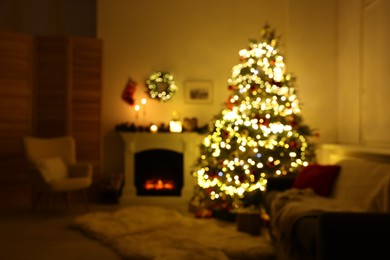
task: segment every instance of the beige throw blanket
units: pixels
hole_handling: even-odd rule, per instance
[[[369,200],[368,204],[366,207],[367,211],[372,212],[376,212],[389,213],[390,211],[390,176],[385,176],[387,177],[383,178],[380,184],[372,193]]]
[[[301,259],[297,252],[294,249],[292,237],[292,230],[296,222],[303,217],[315,216],[324,211],[361,211],[364,209],[350,205],[343,201],[318,196],[310,189],[289,189],[277,195],[271,207],[271,232],[276,244],[280,259]]]

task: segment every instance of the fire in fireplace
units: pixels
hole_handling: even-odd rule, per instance
[[[183,154],[173,151],[165,149],[153,149],[139,152],[135,154],[135,183],[137,191],[137,196],[181,196],[181,190],[183,186]]]
[[[144,187],[147,190],[173,190],[174,188],[174,182],[170,180],[164,180],[160,179],[156,180],[157,179],[153,179],[149,180],[146,180]]]

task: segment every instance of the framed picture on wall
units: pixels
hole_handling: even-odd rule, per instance
[[[185,81],[184,83],[185,99],[186,104],[187,103],[200,104],[208,104],[212,103],[213,99],[213,85],[212,81]]]

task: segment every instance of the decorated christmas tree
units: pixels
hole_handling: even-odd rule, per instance
[[[282,176],[295,174],[302,168],[315,160],[314,145],[311,139],[313,132],[303,121],[299,102],[294,84],[295,80],[294,76],[286,71],[283,55],[279,52],[279,38],[269,26],[265,25],[262,30],[260,40],[251,40],[248,48],[239,51],[240,63],[233,67],[231,77],[228,81],[228,87],[231,93],[224,107],[216,117],[209,132],[200,145],[200,156],[195,164],[193,174],[197,181],[195,189],[195,194],[191,202],[191,206],[212,210],[232,209],[238,207],[246,207],[252,204],[259,206],[262,193],[267,187],[267,179],[272,176]]]

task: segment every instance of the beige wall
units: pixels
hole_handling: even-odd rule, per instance
[[[338,101],[339,106],[338,117],[338,138],[345,143],[355,144],[360,142],[361,138],[361,122],[360,118],[361,112],[361,87],[360,66],[361,56],[360,52],[361,46],[361,33],[360,24],[361,14],[360,9],[361,7],[360,0],[340,0],[338,11],[339,15],[338,36],[337,40],[338,46]]]
[[[217,114],[228,95],[227,82],[232,66],[238,63],[238,50],[246,48],[249,38],[257,38],[262,25],[268,21],[282,37],[282,45],[288,70],[297,76],[297,89],[306,122],[320,133],[319,143],[334,142],[374,146],[390,146],[390,139],[387,134],[390,120],[388,110],[388,58],[389,4],[388,0],[278,0],[274,1],[258,0],[214,0],[210,1],[168,0],[162,4],[157,0],[96,0],[55,0],[0,0],[0,28],[29,34],[92,36],[96,35],[104,40],[104,74],[103,127],[105,172],[122,171],[122,142],[113,130],[116,124],[134,120],[134,111],[119,98],[128,77],[132,77],[140,84],[135,95],[138,100],[146,95],[143,82],[150,72],[157,70],[167,70],[175,75],[180,90],[171,102],[163,105],[148,99],[147,119],[140,118],[144,121],[166,122],[170,119],[172,111],[179,111],[182,117],[196,116],[200,124],[206,124]],[[191,105],[184,102],[182,88],[184,80],[211,80],[214,85],[214,99],[212,105]]]
[[[165,1],[151,0],[97,0],[67,0],[0,0],[0,27],[29,34],[92,36],[102,38],[104,43],[103,86],[103,128],[105,172],[123,171],[123,144],[114,130],[116,124],[128,121],[134,121],[134,109],[121,100],[121,93],[129,76],[138,82],[136,97],[137,101],[146,96],[144,81],[149,74],[157,70],[166,70],[173,74],[180,89],[171,102],[161,104],[148,98],[146,118],[141,117],[140,122],[168,123],[173,111],[178,111],[182,117],[197,117],[201,126],[207,123],[218,113],[229,94],[227,87],[227,80],[230,76],[232,67],[239,62],[238,51],[247,47],[249,38],[259,38],[259,32],[267,20],[281,36],[281,46],[284,53],[287,69],[297,76],[297,89],[306,122],[320,133],[319,142],[337,142],[337,76],[336,55],[337,1],[303,0],[278,0],[274,1],[260,0],[214,0],[210,1],[170,0]],[[183,83],[187,80],[212,80],[214,98],[211,105],[192,105],[184,102]]]
[[[389,102],[390,94],[389,82],[390,78],[389,70],[390,64],[389,58],[390,28],[390,2],[386,0],[341,0],[339,4],[338,51],[338,101],[339,105],[338,114],[338,135],[340,143],[362,145],[372,147],[390,147],[390,137],[388,133],[390,126]]]
[[[312,0],[289,0],[288,12],[289,16],[287,24],[288,41],[286,43],[288,50],[288,58],[287,63],[288,67],[297,77],[297,85],[298,95],[301,101],[304,118],[311,127],[316,129],[320,135],[318,142],[322,143],[335,142],[337,141],[337,71],[337,24],[338,20],[337,13],[337,0],[328,1]]]
[[[390,116],[389,109],[390,89],[389,85],[390,79],[390,52],[389,48],[390,44],[390,1],[386,0],[370,0],[363,4],[362,9],[362,49],[361,53],[362,85],[362,142],[366,145],[373,146],[390,147],[390,137],[389,133],[390,125]]]
[[[240,1],[212,0],[185,1],[179,0],[168,0],[163,2],[158,0],[98,0],[97,35],[104,40],[103,113],[105,171],[121,171],[123,167],[123,146],[119,137],[114,131],[115,124],[134,121],[134,109],[121,100],[120,96],[129,76],[139,83],[135,96],[138,104],[141,98],[146,97],[144,81],[150,73],[159,70],[167,71],[173,74],[180,89],[170,102],[162,103],[149,99],[147,105],[147,116],[139,118],[140,123],[168,123],[173,111],[178,111],[182,117],[197,117],[200,125],[206,124],[218,113],[228,96],[227,83],[232,67],[239,62],[238,51],[247,47],[249,39],[258,37],[262,27],[267,20],[282,38],[281,44],[286,57],[286,65],[288,70],[297,76],[297,87],[299,96],[302,102],[303,115],[308,124],[320,132],[322,142],[336,141],[337,102],[336,97],[336,32],[337,14],[336,1],[288,0],[267,1],[263,0],[244,0]],[[191,105],[184,102],[183,83],[187,80],[212,80],[214,87],[214,99],[211,105]]]

